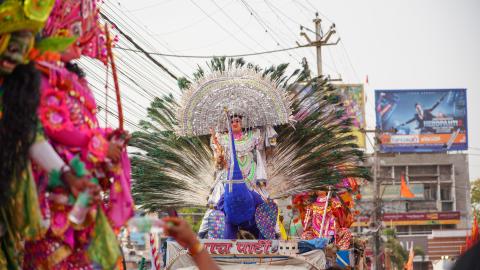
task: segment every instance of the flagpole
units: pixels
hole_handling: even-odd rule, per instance
[[[325,204],[323,215],[321,226],[319,233],[319,235],[322,235],[325,223],[326,216],[330,198],[332,193],[332,188],[333,187],[329,186],[329,190],[327,196],[327,198]]]

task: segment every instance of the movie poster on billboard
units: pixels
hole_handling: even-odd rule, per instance
[[[381,143],[381,151],[386,152],[438,152],[460,150],[468,150],[467,110],[466,89],[447,89],[429,90],[375,90],[376,125],[381,131],[380,139]]]
[[[364,89],[362,84],[337,84],[333,85],[337,91],[336,93],[340,96],[343,107],[345,111],[345,115],[344,119],[348,118],[352,118],[351,134],[356,137],[355,143],[361,148],[365,149],[366,145],[366,139],[365,134],[360,130],[365,127],[365,102]],[[305,105],[305,108],[301,108],[296,116],[300,119],[308,115],[309,111],[317,108],[314,98],[309,98],[304,101]],[[298,98],[303,99],[311,91],[311,87],[304,84],[298,84],[295,89],[295,91],[299,92]]]
[[[347,116],[352,118],[352,122],[353,126],[352,130],[352,134],[357,137],[357,143],[360,148],[366,148],[366,141],[365,134],[360,130],[365,128],[365,114],[364,89],[363,84],[336,84],[335,87],[342,98],[344,108]]]

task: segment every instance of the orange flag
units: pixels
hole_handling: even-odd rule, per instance
[[[414,257],[413,242],[412,243],[410,249],[408,260],[405,264],[404,267],[405,270],[413,270],[413,261]]]
[[[462,253],[466,251],[474,245],[479,241],[479,237],[478,224],[477,217],[475,213],[472,227],[471,234],[466,236],[466,241],[465,245],[462,249]]]
[[[479,234],[478,225],[477,216],[475,213],[474,220],[472,228],[472,232],[471,239],[473,243],[474,244],[479,241]]]
[[[400,194],[401,198],[414,198],[415,196],[410,190],[405,180],[405,178],[403,174],[401,176],[401,185]]]

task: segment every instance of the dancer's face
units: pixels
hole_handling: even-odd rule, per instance
[[[233,132],[241,132],[242,130],[242,119],[241,117],[233,116],[231,120],[232,128]]]
[[[0,54],[0,75],[7,75],[13,72],[16,66],[25,62],[29,53],[33,46],[34,40],[34,36],[32,32],[28,31],[18,31],[10,34],[10,38],[6,47]],[[8,38],[5,33],[1,38]]]

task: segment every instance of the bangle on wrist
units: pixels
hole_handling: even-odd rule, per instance
[[[190,256],[194,257],[199,254],[199,253],[203,251],[204,247],[202,243],[201,242],[197,240],[194,244],[189,247],[188,248],[188,252],[190,255]]]

